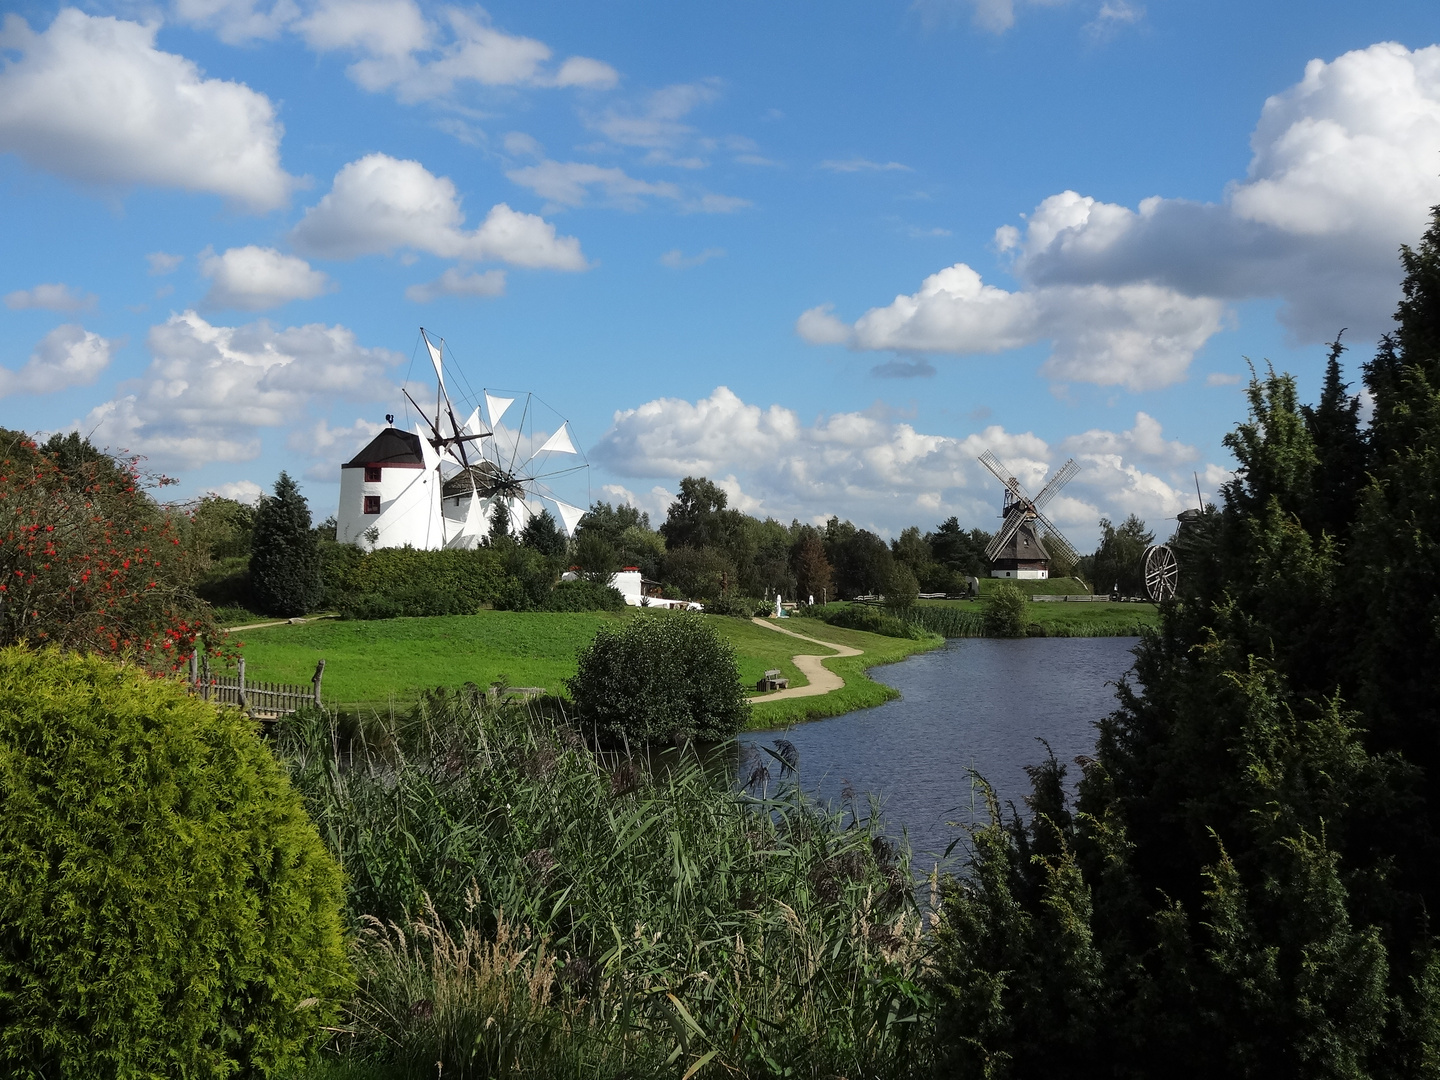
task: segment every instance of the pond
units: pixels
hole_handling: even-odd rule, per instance
[[[750,732],[740,736],[742,771],[748,748],[774,747],[776,739],[786,739],[798,750],[799,776],[805,788],[836,805],[854,791],[863,815],[867,793],[879,797],[890,834],[906,834],[915,855],[915,869],[924,871],[960,832],[946,822],[970,820],[973,793],[968,771],[973,768],[993,784],[1001,800],[1021,806],[1030,784],[1023,768],[1044,758],[1043,737],[1068,769],[1067,785],[1079,779],[1074,757],[1093,752],[1096,722],[1114,709],[1114,684],[1132,665],[1136,638],[1030,638],[1016,640],[970,639],[951,641],[944,648],[872,670],[871,676],[898,689],[903,697],[882,706],[782,730]],[[772,776],[780,775],[779,763],[764,754]],[[983,816],[983,799],[973,792],[975,813]]]

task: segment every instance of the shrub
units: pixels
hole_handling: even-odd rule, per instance
[[[1014,638],[1026,636],[1026,595],[1018,586],[1010,582],[1002,582],[987,594],[983,618],[986,637]]]
[[[623,611],[626,606],[623,595],[613,587],[582,579],[571,581],[563,581],[556,585],[545,603],[544,610],[558,612]]]
[[[567,682],[586,726],[593,726],[616,739],[623,735],[638,742],[659,742],[679,739],[718,740],[733,736],[749,718],[749,705],[741,687],[733,649],[699,614],[655,614],[640,615],[615,628],[604,627],[578,657],[577,674]]]
[[[301,1056],[322,1024],[331,1023],[348,981],[340,927],[341,877],[283,773],[245,718],[188,697],[180,686],[98,658],[12,647],[0,655],[0,1073],[33,1077],[230,1076],[236,1072],[264,1074]]]
[[[505,553],[495,548],[426,551],[406,548],[362,552],[347,545],[336,545],[326,553],[326,591],[330,602],[349,618],[382,618],[406,615],[473,614],[486,605],[500,606],[506,584],[513,581],[505,571]]]
[[[18,643],[45,644],[128,657],[162,670],[174,669],[202,637],[208,644],[219,639],[206,605],[195,595],[194,584],[200,559],[189,544],[182,543],[187,530],[184,519],[159,507],[144,489],[147,483],[135,460],[114,459],[73,434],[53,437],[43,449],[22,433],[0,429],[0,646]]]
[[[280,616],[302,615],[318,606],[322,595],[321,565],[316,536],[312,533],[309,507],[293,480],[283,471],[275,485],[273,497],[263,499],[255,514],[249,570],[252,598],[261,612]]]
[[[748,619],[757,616],[768,616],[774,612],[773,603],[755,597],[739,595],[733,592],[727,592],[705,605],[705,612],[709,614],[733,616]]]

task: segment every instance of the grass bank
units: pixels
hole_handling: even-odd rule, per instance
[[[238,633],[251,677],[268,681],[307,683],[319,658],[326,659],[325,698],[335,708],[387,711],[395,703],[406,706],[425,690],[473,683],[483,688],[502,678],[511,685],[540,687],[553,694],[563,693],[565,680],[574,673],[576,655],[603,626],[639,613],[556,613],[492,611],[472,615],[363,621],[333,620],[259,628]],[[865,668],[896,661],[941,641],[907,641],[833,627],[818,620],[794,618],[783,624],[801,634],[862,649],[864,657],[833,659],[826,665],[846,680],[844,689],[813,698],[771,703],[757,697],[753,727],[769,728],[879,704],[895,696],[895,691],[866,677]],[[734,617],[706,616],[736,651],[741,680],[750,687],[769,669],[780,669],[796,687],[809,682],[790,659],[796,654],[827,655],[827,650]]]

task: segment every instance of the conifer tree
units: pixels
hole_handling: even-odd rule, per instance
[[[320,558],[316,538],[311,529],[311,517],[307,502],[288,473],[282,471],[275,485],[273,496],[263,500],[256,511],[249,568],[253,601],[262,613],[288,617],[305,614],[319,603],[321,592]]]
[[[1366,479],[1367,450],[1359,419],[1360,397],[1351,394],[1341,375],[1340,357],[1345,350],[1338,334],[1331,347],[1319,402],[1313,407],[1304,405],[1302,412],[1316,453],[1313,505],[1305,517],[1313,534],[1322,531],[1342,541],[1348,534],[1358,494]]]

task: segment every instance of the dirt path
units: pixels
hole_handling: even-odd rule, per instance
[[[751,622],[772,630],[834,651],[831,657],[819,656],[812,654],[799,654],[792,656],[792,661],[809,681],[805,686],[790,688],[754,697],[751,701],[774,701],[821,695],[843,688],[845,684],[842,677],[823,666],[823,660],[836,657],[849,657],[863,655],[863,650],[817,639],[786,629],[766,618],[754,617]]]

